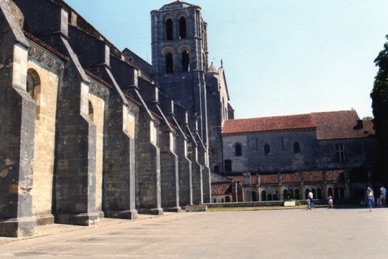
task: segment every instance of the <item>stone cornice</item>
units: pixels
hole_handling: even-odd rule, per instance
[[[102,98],[107,98],[105,97],[109,96],[109,89],[107,87],[103,86],[92,79],[89,85],[89,92],[93,94]]]
[[[33,60],[38,64],[44,68],[58,74],[64,67],[64,62],[59,58],[49,52],[34,42],[30,40],[30,47],[28,52],[29,58],[29,59]]]

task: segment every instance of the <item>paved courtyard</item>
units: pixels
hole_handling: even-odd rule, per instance
[[[134,221],[103,219],[101,225],[96,227],[84,227],[60,225],[37,227],[37,237],[24,239],[0,238],[0,258],[21,257],[39,258],[44,257],[79,257],[86,258],[90,257],[119,258],[354,258],[388,258],[388,209],[382,208],[369,212],[366,208],[354,209],[334,209],[318,208],[310,211],[303,209],[189,213],[167,213],[162,216],[143,216],[139,219]]]

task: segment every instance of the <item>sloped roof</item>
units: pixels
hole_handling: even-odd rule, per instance
[[[343,181],[345,177],[345,171],[343,170],[328,170],[326,174],[326,181],[329,182]]]
[[[286,172],[280,174],[280,179],[278,173],[274,173],[260,174],[259,179],[260,177],[260,185],[276,185],[279,183],[279,179],[284,185],[291,184],[300,184],[302,181],[302,175],[304,183],[318,183],[323,181],[323,171],[318,170],[316,171],[292,172]],[[326,170],[326,181],[331,182],[344,181],[344,176],[345,170]],[[244,184],[244,177],[242,175],[228,176],[228,177],[234,179],[237,183]],[[248,179],[250,185],[257,185],[257,177],[254,173]]]
[[[343,111],[319,112],[316,113],[295,115],[267,117],[243,119],[227,120],[224,123],[222,136],[231,135],[270,132],[278,131],[311,130],[316,130],[317,140],[343,139],[364,138],[374,134],[373,123],[372,121],[360,120],[355,110],[347,110]]]
[[[271,117],[266,117],[246,119],[226,120],[224,123],[223,131],[223,135],[235,134],[244,133],[269,132],[274,131],[295,130],[304,129],[315,129],[315,125],[311,115],[309,114],[302,114],[300,115],[277,116]]]
[[[303,173],[304,182],[319,182],[323,181],[322,171],[308,171]]]
[[[160,10],[164,10],[174,8],[185,8],[193,6],[197,6],[186,2],[182,2],[182,1],[177,0],[175,1],[174,1],[164,5]]]
[[[26,37],[42,47],[50,52],[61,59],[65,61],[68,61],[69,59],[70,58],[61,53],[57,50],[39,39],[30,33],[24,30],[23,31],[23,32]]]
[[[374,134],[373,125],[372,121],[360,120],[355,110],[348,110],[344,111],[326,112],[313,113],[311,114],[315,123],[317,127],[317,139],[320,140],[341,139],[358,138],[362,138]]]
[[[301,174],[298,172],[294,172],[292,173],[285,173],[281,175],[282,182],[287,183],[297,183],[301,181]]]
[[[231,194],[231,183],[216,183],[211,185],[211,189],[212,195],[218,195]]]

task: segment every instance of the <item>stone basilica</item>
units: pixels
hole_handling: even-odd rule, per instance
[[[129,49],[119,50],[80,15],[62,0],[0,0],[0,110],[2,120],[0,126],[0,235],[13,237],[33,235],[35,226],[54,223],[81,225],[96,225],[102,217],[134,219],[140,214],[162,215],[164,211],[179,212],[188,205],[230,201],[258,201],[291,198],[302,198],[305,191],[312,188],[322,197],[333,191],[340,198],[348,198],[358,193],[351,183],[360,188],[372,180],[374,143],[372,125],[360,120],[355,111],[338,113],[337,119],[325,119],[324,114],[235,120],[229,97],[224,68],[217,68],[208,62],[207,23],[202,19],[201,7],[177,0],[151,12],[152,64],[147,63]],[[344,134],[328,134],[333,131],[343,130]],[[356,172],[360,172],[361,178],[352,178]]]
[[[220,124],[233,113],[230,106],[223,67],[217,69],[208,62],[207,35],[207,23],[201,18],[201,7],[178,1],[172,2],[151,13],[152,22],[152,65],[139,58],[136,54],[127,49],[120,51],[74,10],[62,0],[0,0],[0,90],[2,122],[0,128],[0,235],[11,236],[32,235],[35,225],[54,223],[85,225],[97,224],[100,217],[137,218],[138,213],[161,214],[165,211],[179,211],[187,205],[211,202],[211,176],[209,164],[216,165],[218,157],[214,156],[209,159],[208,146],[220,150]]]

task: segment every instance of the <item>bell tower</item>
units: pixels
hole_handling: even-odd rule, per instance
[[[162,87],[162,92],[173,98],[175,102],[186,108],[190,114],[198,117],[199,133],[206,144],[207,142],[207,116],[206,77],[206,72],[208,65],[207,36],[207,24],[202,19],[200,7],[184,2],[178,0],[165,5],[160,9],[151,11],[152,43],[152,73],[153,79]]]

